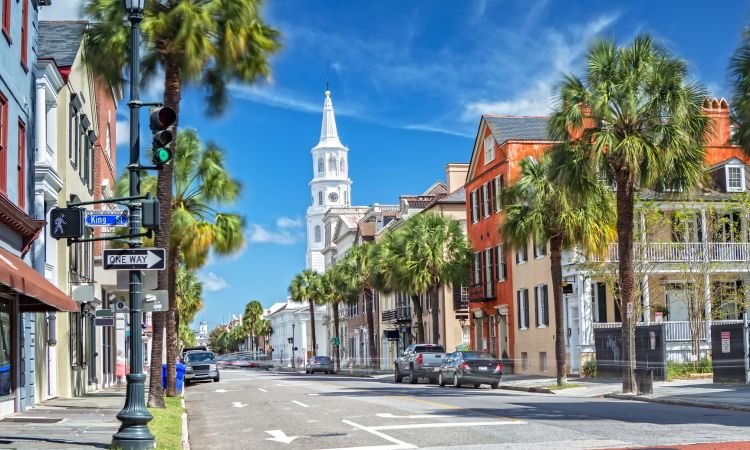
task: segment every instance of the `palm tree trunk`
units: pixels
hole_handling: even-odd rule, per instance
[[[439,317],[440,319],[439,310],[439,285],[434,285],[430,290],[431,317],[432,325],[432,344],[440,344],[440,326]]]
[[[556,235],[550,238],[550,248],[551,270],[553,300],[555,311],[555,340],[556,372],[558,386],[562,386],[567,383],[566,353],[565,348],[564,305],[562,291],[562,275],[561,254],[563,246],[563,240],[561,235]]]
[[[314,309],[315,305],[312,299],[310,299],[309,302],[310,313],[311,329],[311,350],[313,356],[317,356],[317,346],[315,328],[315,313]]]
[[[339,345],[334,345],[333,349],[334,351],[334,357],[335,371],[340,371],[340,327],[339,306],[339,302],[335,302],[333,305],[333,314],[335,334]]]
[[[374,294],[371,288],[366,288],[365,291],[366,300],[369,298],[369,303],[367,300],[366,303],[366,317],[368,329],[368,347],[369,359],[368,366],[373,369],[376,368],[376,356],[377,350],[375,344],[375,332],[373,311],[374,301]]]
[[[164,312],[154,312],[152,315],[152,345],[150,361],[149,378],[149,391],[148,406],[154,408],[165,408],[161,381],[162,377],[162,363],[164,339],[164,332],[165,316]]]
[[[623,393],[631,393],[635,392],[635,360],[634,327],[633,317],[628,317],[628,304],[632,304],[635,284],[634,267],[633,228],[634,206],[634,182],[631,173],[625,170],[619,170],[616,175],[617,188],[616,193],[617,222],[619,269],[619,282],[620,308],[622,319],[622,335]]]
[[[417,340],[420,344],[424,343],[424,339],[425,333],[423,321],[423,311],[420,300],[420,296],[417,294],[411,296],[412,304],[414,310],[415,316],[417,323]]]
[[[170,251],[167,257],[167,270],[159,272],[158,283],[159,289],[167,289],[169,308],[165,313],[167,348],[167,396],[176,396],[175,374],[177,355],[177,338],[174,313],[176,309],[176,268],[178,256],[175,251]],[[173,168],[172,164],[167,164],[159,172],[157,182],[157,196],[161,205],[160,216],[160,228],[156,235],[156,246],[160,248],[169,248],[173,192]],[[168,57],[165,66],[165,88],[163,100],[164,104],[174,109],[179,121],[179,109],[181,98],[181,75],[180,62],[174,57]],[[174,154],[175,145],[173,140],[171,146]],[[177,123],[174,124],[175,133],[177,128]]]

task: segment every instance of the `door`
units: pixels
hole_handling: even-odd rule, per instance
[[[673,321],[688,321],[688,302],[687,294],[684,289],[670,289],[665,292],[668,311],[668,320]],[[673,283],[677,286],[682,287],[677,283]]]
[[[566,296],[566,304],[567,304],[565,321],[566,327],[566,345],[570,360],[570,367],[569,369],[571,373],[579,373],[580,369],[580,321],[579,308],[577,299]]]
[[[501,314],[497,323],[498,331],[499,351],[497,357],[500,359],[509,359],[510,357],[508,346],[508,332],[507,315]]]

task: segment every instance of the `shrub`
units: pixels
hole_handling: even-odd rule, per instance
[[[671,380],[675,378],[682,378],[689,377],[690,374],[703,373],[710,373],[713,371],[712,366],[712,360],[706,358],[696,362],[684,362],[680,363],[669,361],[667,363],[667,379]]]
[[[582,368],[582,376],[589,378],[593,378],[597,376],[596,360],[592,359],[585,362]]]

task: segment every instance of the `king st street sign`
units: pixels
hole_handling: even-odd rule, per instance
[[[107,227],[126,227],[128,224],[128,210],[105,210],[97,211],[87,210],[85,218],[85,225],[90,228]]]
[[[132,249],[110,249],[104,250],[104,255],[103,268],[106,270],[164,270],[166,259],[165,249],[153,248],[136,248]]]

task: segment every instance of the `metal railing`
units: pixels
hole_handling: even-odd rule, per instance
[[[666,341],[690,341],[692,336],[689,321],[665,321],[661,324],[665,326]],[[605,323],[594,323],[592,328],[621,328],[622,324],[619,322],[609,322]],[[738,320],[712,320],[711,325],[719,325],[735,323],[742,323]],[[706,326],[700,326],[700,340],[706,340]],[[639,325],[645,325],[642,321],[636,324]],[[651,325],[656,325],[653,321]]]
[[[735,243],[714,242],[704,243],[671,243],[651,243],[645,244],[635,243],[634,250],[636,260],[646,262],[681,263],[700,262],[704,261],[713,262],[741,262],[750,261],[750,243],[739,242]],[[615,262],[619,261],[618,244],[614,243],[609,245],[603,259],[599,257],[592,257],[593,261]]]

